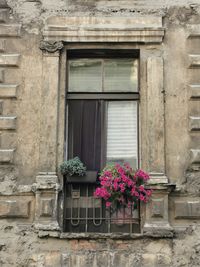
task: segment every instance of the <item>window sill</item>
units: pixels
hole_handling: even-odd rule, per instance
[[[122,240],[131,240],[147,238],[173,238],[174,236],[174,232],[172,231],[173,232],[167,234],[161,231],[156,233],[143,233],[138,234],[134,233],[135,234],[123,233],[65,233],[57,231],[48,231],[40,230],[38,233],[38,237],[43,238],[51,237],[53,238],[66,239],[70,240],[74,239],[93,240],[105,239]]]

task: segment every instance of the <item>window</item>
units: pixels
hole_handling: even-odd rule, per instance
[[[67,155],[69,159],[78,156],[88,169],[86,170],[99,172],[107,163],[120,163],[129,162],[132,167],[138,168],[138,102],[139,98],[138,83],[138,51],[134,50],[92,50],[83,49],[85,50],[69,50],[67,55],[68,63],[67,114]],[[131,232],[139,230],[138,219],[138,211],[130,211],[126,209],[115,214],[111,214],[105,209],[104,204],[100,200],[93,198],[93,194],[95,187],[94,183],[89,185],[78,184],[65,184],[65,231],[78,232]]]

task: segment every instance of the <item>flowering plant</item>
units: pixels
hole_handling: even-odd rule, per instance
[[[125,206],[130,207],[137,208],[138,199],[139,200],[144,203],[148,202],[148,201],[153,191],[149,189],[145,189],[144,184],[150,178],[148,174],[142,170],[134,171],[127,162],[123,165],[117,164],[113,165],[109,165],[105,167],[100,175],[99,180],[101,185],[95,189],[94,195],[95,197],[104,199],[106,202],[106,207],[111,207],[112,209],[115,205],[118,207]]]

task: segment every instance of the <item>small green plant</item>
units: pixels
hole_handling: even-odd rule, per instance
[[[60,170],[63,175],[67,175],[72,176],[74,175],[83,176],[86,174],[86,168],[79,158],[80,157],[75,157],[75,158],[65,161],[60,165]]]

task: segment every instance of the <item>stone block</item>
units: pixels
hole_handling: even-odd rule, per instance
[[[199,131],[200,129],[200,117],[196,117],[190,116],[189,121],[189,127],[191,131]]]
[[[160,198],[162,199],[152,199],[152,210],[151,208],[152,217],[159,217],[163,218],[164,216],[164,199]]]
[[[0,3],[0,8],[7,8],[8,6],[6,0],[1,0]]]
[[[162,27],[162,18],[158,16],[136,16],[132,17],[111,17],[113,18],[105,17],[57,17],[49,18],[46,22],[45,28],[43,34],[48,40],[61,40],[60,36],[62,36],[62,40],[68,42],[107,42],[105,41],[114,42],[126,42],[124,41],[133,42],[156,43],[161,43],[164,36],[164,30]]]
[[[171,267],[172,265],[172,260],[171,260],[172,258],[168,255],[158,253],[157,256],[157,263],[156,267]]]
[[[0,66],[6,67],[9,66],[19,66],[20,59],[20,55],[18,54],[1,54],[0,57]]]
[[[0,149],[0,163],[13,163],[14,155],[14,149]]]
[[[0,52],[4,52],[5,50],[5,40],[1,39],[3,40],[0,40]]]
[[[21,33],[21,25],[15,24],[14,25],[12,24],[6,25],[8,24],[0,24],[0,37],[19,37]]]
[[[155,254],[151,254],[145,253],[142,255],[142,265],[140,266],[147,267],[158,267],[156,266],[157,258]]]
[[[62,254],[61,257],[61,267],[71,267],[70,262],[70,254]]]
[[[194,55],[189,55],[189,59],[190,63],[189,62],[189,67],[193,67],[191,68],[196,67],[200,67],[200,55],[196,54]]]
[[[178,219],[200,219],[200,201],[198,200],[179,200],[175,200],[174,205],[175,211],[175,218]]]
[[[17,94],[18,87],[19,87],[18,85],[4,84],[0,84],[0,98],[16,98]]]
[[[41,211],[40,215],[43,216],[47,217],[51,217],[53,212],[53,206],[54,200],[52,199],[41,199]]]
[[[200,84],[194,84],[189,86],[190,90],[190,97],[193,98],[200,98]]]
[[[0,100],[0,116],[3,112],[3,102],[4,101]]]
[[[0,200],[0,218],[27,218],[29,217],[30,207],[30,201],[8,200]]]
[[[200,162],[200,149],[191,149],[190,152],[190,156],[191,164],[199,164]]]
[[[16,129],[16,116],[9,116],[11,117],[5,116],[0,116],[0,130],[11,130]]]
[[[4,70],[2,69],[0,69],[0,83],[4,82]]]
[[[48,267],[61,267],[61,255],[59,251],[52,251],[48,253],[45,256],[45,265],[43,266]]]
[[[8,18],[9,14],[9,10],[7,9],[1,9],[0,12],[0,24],[2,22],[6,22],[6,21]]]

